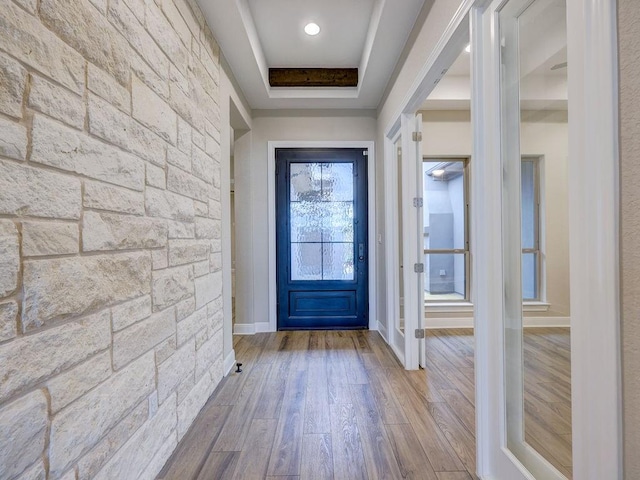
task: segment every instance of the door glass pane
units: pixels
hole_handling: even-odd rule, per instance
[[[461,300],[465,299],[466,289],[466,254],[461,254],[446,253],[444,254],[425,254],[425,271],[424,276],[425,300],[438,300],[442,301]]]
[[[292,242],[322,242],[323,226],[323,213],[321,209],[322,204],[306,201],[291,202],[290,207],[291,237]]]
[[[292,280],[322,280],[322,243],[291,243],[291,272]]]
[[[327,242],[353,242],[354,238],[354,223],[353,202],[334,202],[329,201],[319,204],[323,210],[317,214],[322,226],[322,241]]]
[[[354,247],[353,243],[325,243],[323,246],[323,280],[351,280],[354,276]]]
[[[353,164],[349,163],[324,163],[322,166],[322,196],[324,201],[353,201]]]
[[[292,163],[290,167],[290,227],[291,249],[291,280],[351,280],[355,279],[354,256],[355,247],[354,238],[355,225],[354,206],[354,163],[337,162],[335,163]]]
[[[291,202],[306,201],[316,201],[320,199],[322,190],[321,164],[317,163],[293,163],[290,167],[290,180],[291,189],[290,198]]]
[[[566,0],[508,0],[499,12],[499,36],[501,47],[502,152],[503,184],[502,188],[504,303],[505,394],[506,400],[507,446],[535,478],[558,479],[572,476],[570,334],[566,319],[570,318],[569,280],[567,167],[568,145],[567,74]],[[543,300],[549,307],[544,313],[523,311],[523,300]],[[529,316],[544,316],[545,328],[534,328]],[[548,205],[543,214],[538,211],[540,203]]]

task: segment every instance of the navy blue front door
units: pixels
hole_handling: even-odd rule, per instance
[[[288,149],[276,149],[276,222],[278,313],[278,329],[345,329],[368,328],[367,159],[366,149]]]

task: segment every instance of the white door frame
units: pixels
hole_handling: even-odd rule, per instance
[[[415,115],[424,101],[468,42],[469,36],[468,15],[473,6],[485,4],[489,0],[464,0],[420,71],[399,109],[385,129],[385,199],[395,199],[385,202],[385,217],[387,233],[386,268],[386,285],[387,323],[390,324],[399,309],[399,291],[397,278],[399,249],[396,244],[397,232],[397,212],[399,207],[395,200],[398,196],[397,175],[388,171],[397,168],[394,150],[394,144],[402,134],[402,164],[412,163],[412,174],[422,174],[415,171],[417,162],[413,160],[416,155],[411,135],[415,128]],[[414,321],[417,315],[424,316],[424,307],[419,308],[420,313],[415,313],[419,306],[414,294],[410,299],[407,295],[420,290],[421,277],[413,273],[412,263],[421,263],[416,259],[407,267],[406,252],[410,251],[415,258],[415,242],[418,234],[417,217],[415,210],[405,200],[403,207],[403,223],[410,223],[409,227],[414,234],[410,235],[406,228],[403,237],[403,247],[405,278],[404,287],[405,333],[389,331],[388,342],[406,369],[417,369],[419,364],[420,340],[414,338],[413,329],[421,327],[419,323],[412,324],[409,310],[413,309]],[[420,194],[408,194],[409,199]],[[411,275],[407,275],[406,269],[411,270]]]
[[[405,333],[398,328],[398,321],[401,311],[400,270],[398,236],[399,212],[400,206],[398,200],[398,153],[396,149],[396,144],[401,138],[401,132],[397,131],[392,138],[385,138],[384,196],[385,200],[385,227],[387,232],[386,237],[385,265],[387,274],[387,293],[386,310],[387,326],[385,330],[379,327],[380,333],[384,336],[400,362],[405,366]]]
[[[368,151],[367,173],[368,179],[367,185],[368,191],[368,260],[369,330],[376,330],[378,325],[376,309],[377,302],[376,287],[377,280],[376,271],[376,261],[377,257],[375,213],[376,209],[375,198],[375,150],[373,141],[268,141],[268,238],[269,260],[269,324],[257,331],[266,331],[273,332],[277,331],[277,294],[276,257],[276,227],[275,152],[276,148],[361,148]]]
[[[574,477],[588,480],[622,478],[622,443],[619,315],[619,301],[618,106],[616,2],[609,0],[568,0],[569,105],[569,198],[570,231],[573,454]],[[499,144],[500,124],[495,112],[499,74],[493,47],[491,16],[485,12],[487,0],[464,0],[436,47],[425,63],[399,110],[385,130],[385,153],[400,129],[401,114],[414,114],[466,42],[467,18],[469,14],[472,51],[472,119],[474,134],[474,175],[472,181],[474,216],[472,223],[475,252],[473,256],[473,288],[475,296],[477,467],[481,478],[503,480],[514,478],[530,478],[505,445],[505,429],[503,374],[504,359],[503,348],[501,269],[494,268],[501,263],[501,198],[495,194],[501,187]],[[387,271],[387,284],[392,285],[393,271]],[[397,255],[397,251],[388,251],[387,256]]]
[[[617,28],[617,2],[610,0],[568,0],[568,23],[569,99],[569,185],[570,259],[571,283],[571,334],[573,445],[574,478],[589,480],[622,478],[622,427],[619,272],[619,154]]]

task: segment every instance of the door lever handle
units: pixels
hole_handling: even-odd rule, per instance
[[[359,261],[363,262],[364,260],[364,243],[359,243],[358,258]]]

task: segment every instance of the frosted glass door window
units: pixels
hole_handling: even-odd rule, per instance
[[[354,259],[354,172],[352,163],[292,163],[290,169],[290,196],[291,280],[355,280]]]

